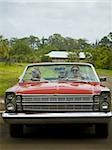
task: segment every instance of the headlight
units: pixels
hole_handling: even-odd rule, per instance
[[[103,101],[100,105],[100,110],[103,111],[108,111],[109,109],[109,103],[104,101],[104,103]]]
[[[102,92],[100,98],[100,110],[105,112],[110,111],[111,101],[111,96],[110,92]]]
[[[10,100],[12,100],[14,96],[12,95],[14,94],[9,94],[11,95],[7,95],[7,99]]]
[[[110,93],[108,92],[102,92],[101,95],[101,100],[107,101],[110,100],[111,96],[110,98]]]
[[[16,109],[16,97],[14,93],[6,93],[6,99],[5,97],[6,105],[6,110],[8,111],[12,111],[13,113]]]
[[[15,100],[15,94],[13,93],[6,93],[6,102],[7,102],[10,101],[8,102]]]
[[[7,111],[11,111],[14,112],[16,108],[15,107],[13,103],[9,103],[6,105]]]

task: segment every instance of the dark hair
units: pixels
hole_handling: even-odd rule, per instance
[[[73,70],[78,71],[79,71],[79,66],[75,65],[73,65],[71,69],[71,71],[75,71]]]

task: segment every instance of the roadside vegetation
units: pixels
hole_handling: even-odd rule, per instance
[[[3,96],[6,89],[17,83],[18,79],[27,63],[43,62],[52,61],[52,59],[45,55],[47,54],[53,50],[57,51],[64,51],[62,50],[69,52],[69,57],[68,61],[80,61],[89,62],[93,64],[97,70],[98,74],[102,76],[107,76],[112,77],[112,32],[109,33],[109,34],[101,38],[101,40],[94,42],[96,43],[91,43],[85,39],[81,38],[80,39],[76,39],[69,37],[63,37],[62,35],[58,34],[57,33],[52,35],[47,38],[43,37],[41,39],[38,37],[32,35],[28,37],[18,38],[12,37],[14,38],[8,39],[7,39],[1,35],[0,38],[0,97]],[[79,53],[83,51],[89,59],[83,60],[78,59]]]
[[[68,61],[81,61],[77,58],[79,58],[79,54],[80,52],[84,52],[89,59],[86,60],[86,62],[91,62],[96,68],[105,69],[112,69],[112,32],[109,33],[109,34],[103,37],[102,38],[101,40],[97,41],[94,43],[90,43],[85,39],[81,38],[79,39],[75,39],[68,37],[63,37],[62,35],[58,34],[54,34],[50,36],[47,38],[43,37],[41,40],[39,37],[33,36],[25,37],[20,39],[16,38],[6,39],[5,37],[1,36],[0,37],[0,61],[4,61],[6,64],[21,63],[43,62],[47,61],[51,61],[51,60],[46,54],[53,50],[57,51],[66,51],[69,53],[69,57]]]
[[[7,65],[3,63],[0,63],[0,97],[3,97],[6,89],[12,86],[17,83],[19,77],[23,71],[23,70],[26,65],[27,64],[18,63],[10,65]]]
[[[97,69],[97,73],[101,76],[106,76],[112,78],[112,70],[102,69]]]

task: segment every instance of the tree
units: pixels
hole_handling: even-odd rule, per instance
[[[69,52],[69,53],[68,57],[70,62],[78,61],[78,56],[77,52],[73,51],[75,52]]]
[[[69,37],[66,37],[64,41],[64,50],[70,51],[77,50],[78,49],[77,44],[77,40],[74,39]]]
[[[10,57],[11,47],[9,47],[9,43],[8,39],[4,39],[3,36],[0,36],[0,58],[6,62],[6,63],[10,63]]]
[[[32,58],[33,53],[31,48],[27,45],[27,43],[22,40],[17,40],[13,46],[12,49],[11,54],[13,59],[17,62],[30,62]]]
[[[52,59],[48,56],[45,55],[41,57],[41,62],[52,62]]]
[[[112,69],[112,49],[109,48],[105,46],[99,46],[95,48],[94,48],[92,52],[93,57],[92,58],[92,63],[98,68],[108,69]]]
[[[88,58],[88,59],[83,60],[94,64],[97,68],[101,68],[112,69],[112,60],[111,62],[112,56],[112,32],[109,33],[109,34],[103,37],[100,41],[96,41],[96,43],[92,44],[90,44],[87,40],[80,38],[81,39],[76,39],[68,37],[64,37],[60,34],[56,33],[52,35],[47,39],[43,37],[44,38],[40,39],[37,37],[32,35],[28,37],[24,37],[20,39],[14,37],[9,40],[4,38],[3,36],[0,36],[0,60],[2,60],[6,62],[36,62],[45,61],[49,61],[51,60],[47,57],[46,56],[50,51],[55,50],[65,50],[69,52],[69,61],[80,61],[78,57],[80,52],[84,52]],[[92,53],[92,58],[91,56]]]
[[[64,46],[64,41],[65,43],[64,36],[63,38],[60,34],[56,33],[54,34],[50,36],[49,35],[48,42],[49,44],[55,46],[57,49],[62,50],[63,50]]]
[[[91,47],[91,46],[87,41],[86,39],[78,39],[77,42],[77,49],[82,50],[84,50]]]
[[[99,45],[102,46],[106,46],[112,48],[112,32],[111,32],[106,36],[105,36],[99,41]]]
[[[29,39],[28,37],[29,46],[33,49],[38,49],[40,45],[41,45],[40,40],[39,38],[32,35],[30,35]]]

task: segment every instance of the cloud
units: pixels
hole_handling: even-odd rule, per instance
[[[63,36],[67,36],[75,38],[80,38],[80,37],[88,39],[90,41],[94,41],[109,33],[111,31],[112,17],[111,10],[112,4],[110,0],[99,0],[85,1],[87,2],[80,0],[79,1],[75,0],[74,2],[68,2],[65,0],[67,2],[62,2],[64,0],[61,0],[61,2],[53,2],[43,0],[40,2],[38,2],[34,0],[22,0],[24,1],[17,0],[13,2],[13,0],[4,0],[4,2],[0,2],[0,33],[7,37],[19,37],[31,35],[34,35],[42,37],[43,35],[47,37],[51,34],[55,33],[59,33],[63,35]]]

